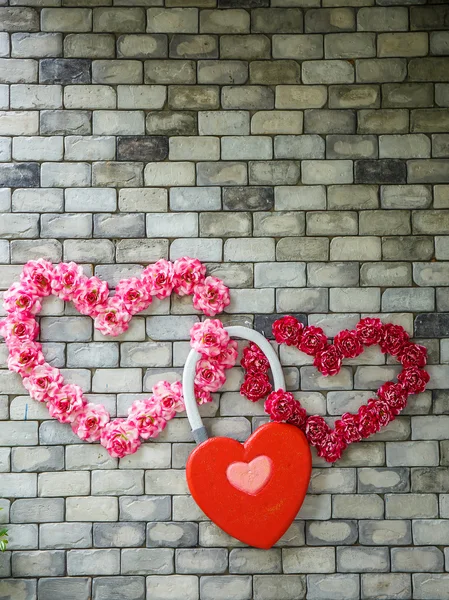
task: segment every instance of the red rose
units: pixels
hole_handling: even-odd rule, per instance
[[[273,323],[272,331],[277,343],[284,343],[288,346],[297,346],[299,343],[305,326],[294,317],[289,315],[281,318]]]
[[[304,430],[306,425],[307,419],[307,414],[304,408],[301,407],[299,402],[295,400],[293,407],[293,411],[292,416],[288,419],[287,423],[294,425],[300,429]]]
[[[380,427],[383,427],[389,424],[390,421],[394,420],[395,416],[393,413],[389,404],[381,400],[374,399],[370,399],[367,404],[369,410],[375,415]]]
[[[347,446],[347,445],[343,439],[336,431],[332,431],[323,438],[321,444],[317,446],[317,450],[318,456],[325,458],[326,462],[334,462],[340,458],[343,451]]]
[[[377,318],[370,318],[368,317],[360,320],[356,327],[357,333],[359,339],[364,345],[368,346],[373,345],[379,343],[382,335],[383,327],[381,320]]]
[[[350,358],[355,358],[363,352],[363,346],[356,332],[355,331],[343,330],[335,336],[334,340],[334,344],[341,353],[343,357]]]
[[[256,402],[266,396],[272,389],[271,384],[267,375],[263,373],[257,373],[255,374],[251,374],[246,377],[240,389],[240,393],[252,402]]]
[[[271,393],[266,400],[264,408],[266,413],[270,416],[271,420],[278,422],[288,422],[290,418],[294,415],[296,401],[291,393],[285,391],[280,389]]]
[[[308,418],[307,420],[305,433],[308,440],[311,445],[318,446],[323,442],[327,435],[331,432],[330,428],[322,417],[317,415],[315,415]]]
[[[410,367],[403,370],[398,376],[398,380],[402,385],[405,389],[408,394],[415,394],[420,393],[424,391],[428,382],[430,378],[429,374],[425,371],[416,367]]]
[[[399,383],[390,382],[385,383],[377,390],[377,396],[389,406],[393,415],[396,416],[405,408],[407,399],[407,393],[403,386]]]
[[[304,329],[299,345],[299,349],[303,352],[311,356],[315,355],[323,350],[326,346],[327,342],[327,338],[322,329],[318,327],[313,326],[309,326]]]
[[[411,342],[405,344],[400,351],[398,355],[398,359],[404,367],[424,367],[427,362],[427,348],[423,346]]]
[[[257,373],[266,373],[270,367],[268,359],[266,357],[256,344],[250,342],[250,345],[244,348],[243,352],[243,356],[241,361],[241,365],[247,372],[252,374]]]
[[[366,438],[380,430],[380,425],[376,413],[371,410],[367,405],[362,405],[358,411],[358,415],[359,431],[362,437],[362,438]]]
[[[358,424],[358,416],[350,413],[344,413],[340,419],[336,421],[335,426],[335,431],[343,438],[346,443],[350,443],[357,442],[361,440],[361,435],[359,431]]]
[[[335,375],[340,371],[342,363],[342,356],[336,346],[331,346],[326,350],[318,353],[315,358],[313,363],[321,373],[325,376],[331,376]]]
[[[400,353],[403,347],[409,340],[409,336],[402,326],[389,323],[383,326],[383,330],[382,337],[380,341],[380,347],[382,352],[395,356]]]

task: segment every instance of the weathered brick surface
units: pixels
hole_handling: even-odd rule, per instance
[[[207,262],[209,273],[223,277],[233,290],[226,320],[250,322],[272,340],[271,323],[282,314],[294,314],[301,322],[321,326],[331,336],[356,324],[361,314],[374,313],[401,324],[430,351],[430,391],[411,399],[405,412],[372,440],[352,446],[333,469],[315,456],[313,478],[303,508],[286,536],[269,552],[244,547],[209,522],[188,496],[183,468],[193,446],[185,418],[170,423],[160,440],[124,460],[113,459],[98,445],[81,444],[68,427],[49,419],[44,405],[30,402],[19,380],[6,371],[4,348],[0,373],[0,521],[10,529],[10,552],[0,556],[0,598],[7,600],[289,600],[448,599],[449,579],[449,342],[449,7],[440,0],[127,0],[0,0],[0,288],[6,290],[29,259],[74,260],[114,285],[156,259],[193,255]],[[178,379],[187,354],[189,329],[199,319],[187,301],[160,302],[153,317],[136,317],[127,333],[114,341],[93,331],[92,322],[56,300],[46,303],[40,325],[45,354],[89,392],[89,401],[104,403],[113,415],[124,416],[131,402],[165,374]],[[333,379],[318,375],[309,357],[284,346],[280,351],[289,386],[307,409],[333,419],[364,404],[383,381],[396,377],[399,367],[374,347],[350,363]],[[238,396],[239,369],[232,372],[222,397],[204,410],[210,430],[244,440],[263,418],[262,403],[251,405]]]

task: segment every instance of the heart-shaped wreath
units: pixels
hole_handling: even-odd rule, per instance
[[[79,312],[93,317],[95,328],[105,335],[116,336],[127,330],[132,316],[148,308],[154,296],[159,299],[167,298],[173,291],[181,296],[192,295],[194,307],[208,316],[216,316],[230,303],[229,290],[220,279],[206,275],[206,268],[199,260],[185,257],[172,262],[163,259],[145,268],[139,278],[134,277],[118,282],[113,296],[109,295],[108,284],[96,277],[86,277],[81,266],[74,263],[61,263],[55,266],[46,260],[31,261],[25,265],[18,283],[14,283],[4,295],[4,307],[8,315],[0,324],[0,334],[4,337],[9,350],[8,368],[21,376],[25,387],[32,398],[47,405],[50,415],[63,423],[70,423],[73,430],[83,441],[99,441],[113,457],[121,457],[135,452],[143,440],[155,437],[165,428],[167,421],[185,409],[180,382],[159,381],[152,389],[152,394],[148,399],[134,401],[126,418],[111,419],[104,406],[87,402],[79,385],[65,383],[59,370],[46,362],[41,344],[35,341],[40,330],[35,317],[41,309],[41,299],[52,294],[66,301],[72,301]],[[202,355],[202,360],[198,361],[195,379],[195,395],[199,404],[212,401],[211,392],[217,391],[226,379],[224,371],[234,365],[237,359],[237,343],[231,339],[219,320],[207,320],[193,326],[190,332],[192,347]]]
[[[336,421],[333,430],[321,415],[309,416],[292,394],[283,390],[273,391],[268,375],[269,363],[256,344],[252,343],[244,349],[241,364],[245,372],[245,379],[240,393],[255,403],[269,394],[265,404],[265,411],[273,421],[291,423],[303,430],[310,444],[316,447],[319,456],[330,462],[334,462],[340,458],[343,451],[348,445],[366,438],[375,433],[394,419],[405,408],[408,396],[425,391],[430,375],[423,369],[427,361],[427,348],[410,341],[408,333],[401,326],[389,323],[383,324],[379,318],[362,318],[354,330],[344,330],[337,334],[331,344],[321,328],[313,326],[306,327],[292,316],[286,316],[274,322],[272,330],[277,343],[295,347],[314,358],[314,366],[325,376],[332,376],[339,373],[344,358],[355,358],[363,352],[365,346],[379,345],[382,353],[396,357],[403,367],[397,378],[398,382],[387,381],[377,391],[377,397],[368,400],[367,404],[360,407],[356,414],[345,413]]]

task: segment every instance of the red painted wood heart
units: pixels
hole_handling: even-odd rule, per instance
[[[210,438],[195,448],[189,457],[186,472],[188,485],[193,498],[206,515],[228,534],[251,546],[268,549],[285,533],[301,507],[309,484],[311,472],[311,454],[305,435],[297,428],[291,425],[275,423],[269,423],[262,426],[243,444],[226,437]]]

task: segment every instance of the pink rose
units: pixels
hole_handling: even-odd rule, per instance
[[[115,336],[119,335],[128,329],[129,323],[132,317],[127,310],[123,308],[122,299],[114,297],[108,298],[106,303],[102,308],[98,309],[94,324],[95,328],[104,335],[108,335]]]
[[[244,396],[250,401],[255,402],[263,398],[272,391],[272,386],[266,373],[254,373],[252,374],[247,374],[240,389],[240,394]]]
[[[121,301],[129,314],[133,315],[147,308],[152,303],[152,297],[149,295],[147,287],[141,279],[137,278],[131,278],[126,280],[122,280],[117,284],[114,297]]]
[[[53,264],[43,259],[38,259],[40,260],[26,262],[20,277],[21,283],[27,287],[32,293],[38,296],[48,296],[51,292],[51,282],[54,272]]]
[[[161,407],[163,417],[168,420],[174,417],[177,412],[181,412],[185,409],[182,391],[182,383],[178,381],[170,384],[168,381],[160,381],[152,388],[153,396],[159,403]]]
[[[332,345],[325,350],[316,354],[315,358],[313,363],[321,373],[325,376],[331,376],[336,375],[340,371],[342,363],[342,356],[339,351],[337,347]]]
[[[383,326],[383,330],[382,337],[380,341],[380,347],[382,352],[395,356],[400,353],[403,347],[409,340],[409,336],[401,326],[389,323]]]
[[[260,373],[265,373],[270,369],[270,365],[268,360],[264,354],[256,344],[251,342],[249,346],[245,347],[243,350],[243,356],[240,364],[247,372],[251,374]]]
[[[295,414],[295,406],[297,403],[292,394],[281,389],[276,391],[271,392],[265,402],[264,407],[265,412],[269,415],[272,421],[279,422],[288,422]]]
[[[348,358],[355,358],[363,352],[363,346],[356,331],[343,330],[336,335],[334,339],[334,345],[339,351],[343,357]]]
[[[218,356],[213,358],[225,369],[229,369],[233,367],[236,363],[238,356],[238,343],[234,340],[230,340],[227,345]]]
[[[221,388],[225,381],[226,377],[224,372],[216,363],[206,358],[198,361],[194,380],[195,384],[205,390],[205,391],[214,392]]]
[[[96,277],[91,277],[78,286],[75,292],[74,299],[74,303],[77,310],[83,314],[89,315],[93,317],[97,316],[104,307],[108,299],[109,291],[107,283]]]
[[[427,362],[427,348],[421,345],[415,343],[409,342],[404,345],[400,351],[397,357],[398,359],[404,367],[424,367]]]
[[[173,288],[174,268],[172,263],[164,259],[160,259],[159,261],[145,268],[142,274],[142,278],[145,286],[147,286],[148,291],[151,295],[155,295],[159,300],[168,297],[172,292]]]
[[[24,315],[16,315],[16,317],[9,317],[0,322],[0,333],[5,339],[8,346],[22,343],[26,341],[33,341],[38,335],[39,331],[39,327],[35,319],[32,317]]]
[[[190,330],[190,344],[192,348],[202,355],[208,357],[216,357],[220,355],[229,343],[230,338],[222,323],[217,319],[213,320],[207,320],[203,322],[195,323]]]
[[[196,286],[203,283],[206,273],[206,267],[197,259],[186,257],[175,260],[174,265],[174,291],[181,296],[193,294]]]
[[[317,447],[317,452],[318,456],[325,458],[326,462],[334,462],[340,458],[344,449],[348,446],[347,445],[343,438],[339,436],[338,432],[334,431],[330,431],[322,438],[320,443]]]
[[[313,356],[325,349],[327,342],[327,338],[323,331],[320,327],[316,327],[311,325],[311,326],[306,327],[303,331],[299,345],[299,349],[303,352],[309,355]]]
[[[425,371],[416,367],[410,367],[404,369],[398,376],[398,380],[402,385],[408,394],[416,394],[425,391],[426,386],[430,379],[429,374]]]
[[[276,341],[278,344],[284,343],[288,346],[298,346],[305,326],[294,317],[289,315],[281,318],[274,322],[272,327],[272,331]]]
[[[315,415],[308,418],[307,421],[305,433],[308,440],[311,445],[318,446],[323,442],[327,435],[331,432],[330,428],[322,417],[317,415]]]
[[[48,407],[50,415],[62,423],[70,423],[74,421],[78,412],[82,410],[86,402],[83,396],[82,390],[78,385],[67,384],[62,386],[57,394],[48,400]]]
[[[60,390],[63,384],[63,379],[58,369],[52,367],[46,363],[37,366],[29,376],[23,379],[23,385],[28,391],[31,397],[36,400],[42,402],[46,402],[51,398],[55,397]]]
[[[382,336],[383,328],[383,324],[379,318],[373,318],[367,317],[360,320],[356,327],[357,333],[359,339],[363,344],[367,346],[374,345],[379,343]]]
[[[5,293],[3,305],[6,312],[12,314],[22,315],[26,318],[37,313],[41,310],[41,304],[37,296],[29,287],[22,283],[13,283]]]
[[[196,385],[194,387],[194,392],[196,401],[198,405],[203,405],[203,404],[211,402],[213,399],[210,392],[205,390],[200,387]]]
[[[155,437],[165,428],[167,421],[163,414],[162,408],[157,398],[152,396],[143,400],[134,401],[128,412],[128,422],[133,424],[142,439],[148,439],[151,437]]]
[[[210,276],[205,279],[203,283],[196,286],[194,291],[193,300],[193,305],[197,310],[201,310],[206,316],[214,316],[224,310],[224,308],[230,304],[230,299],[229,290],[220,279]]]
[[[377,396],[389,406],[393,414],[396,415],[400,413],[406,405],[407,397],[407,392],[401,384],[395,383],[390,381],[383,384],[377,391]]]
[[[82,440],[91,442],[99,440],[103,429],[110,420],[110,416],[104,406],[90,403],[85,405],[81,411],[77,413],[75,422],[71,425],[73,430]]]
[[[101,443],[108,451],[112,457],[120,458],[137,451],[141,443],[139,438],[139,434],[135,425],[126,419],[117,419],[106,424],[103,428],[101,434]]]
[[[42,350],[41,344],[31,341],[24,341],[19,345],[13,346],[10,350],[9,356],[7,362],[9,370],[19,373],[23,377],[31,374],[33,370],[37,365],[41,365],[45,363],[45,359]]]
[[[339,420],[336,421],[335,426],[335,430],[342,439],[348,444],[355,442],[361,441],[361,435],[359,429],[358,416],[350,413],[344,413]]]
[[[51,283],[52,290],[58,297],[64,300],[72,300],[78,288],[84,285],[89,279],[84,275],[82,267],[73,262],[69,263],[61,263],[56,265]]]

